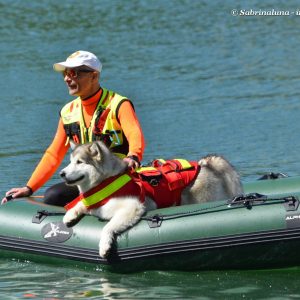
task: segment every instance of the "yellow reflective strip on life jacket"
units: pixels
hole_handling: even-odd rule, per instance
[[[188,169],[192,167],[192,166],[189,161],[188,161],[184,159],[173,159],[179,162],[181,165],[183,170],[184,169]]]
[[[165,164],[166,162],[166,160],[165,160],[161,158],[156,160],[157,162],[158,160],[161,164]]]
[[[139,173],[146,171],[157,171],[157,168],[153,167],[141,167],[135,170],[138,174]]]
[[[127,174],[124,174],[105,187],[104,188],[88,197],[84,198],[82,201],[85,206],[90,206],[95,204],[105,199],[121,188],[130,181],[133,179]]]

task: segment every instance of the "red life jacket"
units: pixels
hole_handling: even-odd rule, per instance
[[[193,182],[196,178],[200,170],[200,167],[197,162],[191,162],[180,159],[175,159],[171,160],[156,160],[152,162],[152,167],[143,169],[137,171],[144,187],[146,196],[151,197],[155,202],[158,208],[163,208],[181,204],[181,194],[184,188]]]
[[[200,167],[197,162],[189,162],[185,160],[177,159],[165,161],[163,160],[155,160],[150,167],[142,167],[132,173],[127,173],[110,178],[105,180],[97,186],[93,188],[85,193],[81,194],[75,199],[64,207],[68,210],[80,201],[82,201],[89,208],[96,208],[105,204],[112,198],[124,196],[138,196],[141,202],[144,202],[146,195],[155,201],[157,208],[169,207],[175,205],[180,205],[181,201],[181,194],[184,188],[193,182],[200,171]]]

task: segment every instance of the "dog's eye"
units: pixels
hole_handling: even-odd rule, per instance
[[[80,160],[78,160],[77,159],[76,164],[82,164],[84,162]]]

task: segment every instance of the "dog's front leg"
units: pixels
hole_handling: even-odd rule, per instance
[[[74,207],[67,211],[64,217],[63,218],[63,223],[67,225],[69,225],[71,224],[82,216],[82,215],[87,213],[87,209],[85,205],[80,201]]]
[[[100,257],[104,258],[108,256],[109,251],[113,242],[114,234],[114,232],[106,225],[102,230],[99,245],[99,253]]]
[[[106,257],[109,252],[114,239],[114,235],[120,233],[124,231],[138,222],[143,214],[145,210],[144,206],[136,199],[132,199],[123,201],[122,200],[123,204],[119,203],[121,200],[115,202],[111,200],[111,203],[106,205],[113,205],[116,210],[108,223],[103,227],[99,244],[99,255],[102,257]]]

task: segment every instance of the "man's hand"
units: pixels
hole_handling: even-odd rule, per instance
[[[6,196],[2,199],[1,204],[3,204],[12,199],[17,198],[23,197],[27,197],[31,195],[32,195],[32,191],[30,187],[26,186],[25,187],[17,188],[13,188],[7,192],[6,191]]]
[[[129,169],[131,168],[135,169],[139,167],[140,165],[140,164],[139,160],[137,156],[131,155],[133,156],[128,156],[122,160],[127,163]]]

